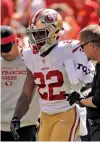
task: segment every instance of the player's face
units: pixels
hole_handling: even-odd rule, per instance
[[[16,44],[13,44],[12,49],[8,52],[6,53],[2,52],[1,55],[2,58],[8,61],[11,61],[15,59],[16,55],[16,47],[17,49]]]
[[[42,45],[45,44],[46,34],[45,30],[41,30],[43,31],[32,32],[34,38],[36,42],[36,43],[41,45],[42,43]]]
[[[40,31],[36,32],[32,32],[33,36],[34,36],[35,40],[37,40],[45,38],[45,31]]]

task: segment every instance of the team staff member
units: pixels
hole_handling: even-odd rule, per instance
[[[68,99],[71,105],[77,101],[80,101],[81,104],[85,106],[86,106],[87,110],[87,126],[89,137],[89,141],[100,141],[100,26],[98,25],[90,25],[81,30],[80,34],[79,32],[79,37],[81,45],[81,46],[84,52],[86,53],[87,57],[95,61],[97,61],[95,72],[95,75],[93,81],[91,94],[90,92],[87,98],[84,98],[83,95],[77,92],[73,92],[73,93],[69,95]]]
[[[1,77],[1,117],[1,140],[4,141],[14,141],[14,137],[16,140],[17,136],[16,138],[11,135],[10,128],[10,122],[12,118],[14,111],[16,102],[22,90],[23,85],[26,75],[26,68],[22,61],[21,56],[22,49],[19,45],[19,40],[11,27],[6,26],[2,26],[0,27],[1,37],[1,57],[2,55],[1,62],[1,68],[2,72]],[[31,106],[27,115],[23,117],[20,130],[19,128],[18,131],[19,137],[19,141],[27,141],[36,140],[36,129],[37,121],[39,114],[39,107],[37,99],[37,95],[36,95],[33,100],[31,104]],[[14,118],[11,123],[15,123],[15,122],[17,119],[18,118]]]
[[[91,82],[93,78],[91,65],[86,56],[80,49],[79,41],[73,40],[64,41],[58,42],[59,37],[62,33],[63,26],[62,18],[59,13],[52,9],[42,9],[33,16],[27,31],[29,32],[29,41],[31,48],[26,49],[23,53],[22,57],[27,68],[27,75],[21,95],[17,103],[15,110],[14,117],[18,117],[20,121],[20,119],[24,116],[28,109],[30,103],[32,99],[32,92],[36,85],[38,86],[38,90],[41,112],[41,118],[39,136],[39,141],[74,141],[78,134],[79,115],[78,114],[75,106],[74,105],[70,107],[69,103],[66,100],[65,93],[70,93],[71,89],[75,90],[76,88],[79,89],[83,83],[83,81],[87,83]],[[76,69],[77,74],[74,73]],[[24,104],[24,107],[21,106]]]

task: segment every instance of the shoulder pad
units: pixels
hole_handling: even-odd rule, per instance
[[[24,63],[29,70],[31,71],[35,70],[33,69],[34,63],[34,58],[33,60],[34,56],[33,53],[31,49],[32,48],[27,48],[29,49],[25,49],[22,53],[22,59],[24,62]]]
[[[21,58],[22,56],[22,60],[28,59],[30,56],[31,51],[32,53],[31,48],[27,48],[25,49],[24,49],[21,55],[22,55]]]
[[[65,41],[60,41],[58,45],[58,47],[63,48],[61,47],[70,48],[68,47],[72,48],[71,44],[72,40],[63,40]]]
[[[80,44],[78,40],[72,40],[71,47],[72,45],[72,51],[73,53],[76,52],[76,51],[81,49],[80,46]]]
[[[66,48],[70,47],[71,50],[72,48],[72,52],[74,52],[78,50],[76,49],[81,49],[80,46],[80,44],[78,40],[65,40],[60,42],[59,41],[59,46],[62,47],[68,47]]]
[[[67,56],[71,55],[72,57],[72,48],[71,44],[72,40],[66,40],[59,42],[58,47],[58,48],[62,48],[63,52],[67,55],[65,56],[69,55]]]

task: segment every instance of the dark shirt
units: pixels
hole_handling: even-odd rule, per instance
[[[100,117],[100,63],[99,61],[96,65],[94,78],[93,81],[92,86],[92,90],[88,97],[89,97],[93,96],[92,101],[95,106],[97,106],[97,108],[87,107],[87,118],[90,119],[99,119]]]

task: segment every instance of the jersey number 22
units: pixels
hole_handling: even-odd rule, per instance
[[[67,98],[64,96],[65,92],[66,91],[59,91],[59,94],[54,94],[54,90],[55,88],[60,90],[60,88],[63,84],[64,82],[62,73],[58,70],[52,70],[54,71],[49,71],[46,75],[46,77],[43,76],[45,75],[41,72],[35,72],[34,75],[34,80],[40,79],[40,83],[39,84],[35,83],[37,84],[39,88],[38,87],[38,91],[42,99],[47,100],[51,100],[49,101],[56,100],[61,100]],[[45,77],[47,81],[48,79],[48,81],[52,79],[52,77],[56,77],[57,78],[57,82],[55,82],[47,84],[45,82]],[[44,90],[43,89],[46,87],[48,87],[48,92],[44,92],[43,95],[40,91],[40,89]]]

